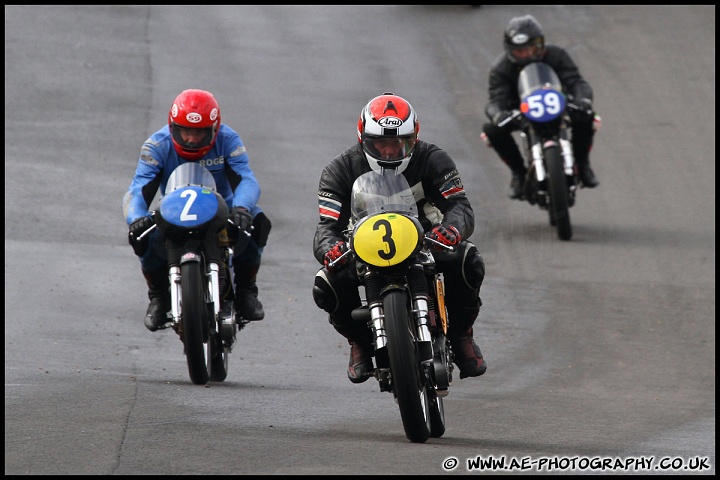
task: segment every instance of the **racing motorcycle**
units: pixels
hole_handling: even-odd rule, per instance
[[[345,233],[349,250],[329,266],[337,264],[348,254],[354,259],[365,297],[361,306],[352,312],[353,320],[365,323],[372,332],[374,340],[374,369],[372,373],[379,383],[380,390],[392,393],[399,408],[405,433],[412,442],[421,443],[432,437],[441,437],[445,431],[445,416],[443,402],[452,380],[452,352],[447,337],[449,320],[445,304],[445,287],[443,274],[436,271],[435,261],[429,246],[436,244],[449,250],[453,249],[425,236],[419,220],[414,196],[404,176],[388,169],[383,173],[369,172],[357,178],[353,185],[351,201],[351,221]]]
[[[229,219],[229,209],[224,199],[217,191],[213,176],[208,169],[192,161],[178,166],[170,175],[164,195],[160,198],[158,209],[151,213],[156,224],[137,239],[141,239],[156,227],[160,230],[168,255],[171,304],[171,321],[161,328],[173,327],[183,344],[190,378],[194,384],[202,385],[211,381],[224,381],[228,370],[228,356],[236,339],[236,325],[233,302],[233,287],[232,248],[239,235],[237,227]],[[245,325],[241,321],[238,330]]]
[[[523,197],[532,205],[538,204],[539,208],[548,211],[550,224],[556,228],[559,239],[569,241],[573,234],[569,210],[575,203],[578,186],[578,176],[574,164],[574,158],[570,137],[570,120],[568,109],[581,109],[578,106],[568,101],[556,72],[544,62],[533,62],[524,67],[520,73],[518,80],[518,91],[521,102],[519,110],[514,110],[512,115],[498,125],[503,126],[510,122],[518,122],[521,126],[521,135],[527,172]]]

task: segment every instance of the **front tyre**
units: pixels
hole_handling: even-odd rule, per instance
[[[408,304],[408,297],[405,291],[398,290],[392,290],[384,295],[383,302],[387,338],[388,342],[387,346],[394,394],[400,409],[402,421],[407,438],[413,442],[420,443],[425,442],[430,436],[430,422],[428,393],[425,385],[424,376],[420,371],[412,327],[413,323]]]
[[[563,162],[558,145],[545,148],[544,153],[548,178],[548,189],[550,197],[550,201],[548,206],[551,225],[556,227],[559,239],[568,241],[572,238],[572,228],[570,220],[567,183]]]
[[[205,302],[205,288],[204,275],[199,262],[188,262],[181,265],[182,322],[185,353],[189,372],[190,379],[194,384],[203,385],[209,381],[210,375],[209,351],[211,350],[208,345],[209,336],[207,326],[207,306]]]

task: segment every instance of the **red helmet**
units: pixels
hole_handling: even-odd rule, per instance
[[[362,144],[366,159],[374,171],[380,171],[385,168],[396,169],[399,174],[406,169],[416,144],[419,130],[419,122],[413,107],[402,97],[389,93],[374,98],[368,102],[361,112],[358,122],[357,131],[358,141]]]
[[[187,89],[176,97],[169,112],[168,121],[174,147],[178,155],[188,160],[198,160],[208,153],[215,143],[221,121],[220,109],[216,100],[210,92],[196,89]]]

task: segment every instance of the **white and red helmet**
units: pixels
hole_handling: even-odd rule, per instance
[[[203,90],[193,89],[187,89],[177,96],[170,109],[168,117],[168,123],[172,137],[173,144],[176,151],[182,158],[189,160],[198,160],[208,153],[215,143],[221,121],[219,105],[211,93]],[[184,140],[182,134],[184,129],[195,132],[202,131],[201,140],[190,143]]]
[[[406,169],[416,145],[419,131],[419,122],[413,107],[402,97],[389,93],[385,93],[370,100],[363,109],[358,120],[357,132],[358,140],[362,145],[365,156],[373,171],[380,172],[384,169],[396,169],[398,174]],[[392,156],[384,155],[377,147],[378,143],[383,141],[396,143],[400,148],[396,148]]]

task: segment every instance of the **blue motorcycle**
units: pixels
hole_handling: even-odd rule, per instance
[[[550,224],[556,228],[558,236],[561,240],[570,240],[573,234],[569,210],[574,204],[578,187],[577,172],[574,167],[574,158],[570,137],[570,120],[567,109],[580,109],[576,105],[570,102],[563,91],[561,83],[555,71],[548,65],[542,62],[533,62],[524,67],[519,76],[518,83],[518,92],[521,100],[520,109],[514,111],[512,116],[500,123],[499,127],[513,121],[519,121],[522,127],[520,134],[523,140],[525,161],[527,169],[524,197],[531,205],[537,204],[540,208],[548,211]]]
[[[168,255],[172,320],[170,325],[178,334],[183,344],[190,378],[194,384],[205,384],[209,381],[222,381],[226,379],[228,368],[228,356],[236,339],[236,326],[233,303],[233,289],[232,246],[236,244],[239,235],[238,228],[229,219],[229,208],[223,197],[218,193],[213,176],[205,167],[193,162],[188,162],[175,169],[169,177],[165,193],[160,200],[158,209],[152,213],[156,227],[160,230]]]

